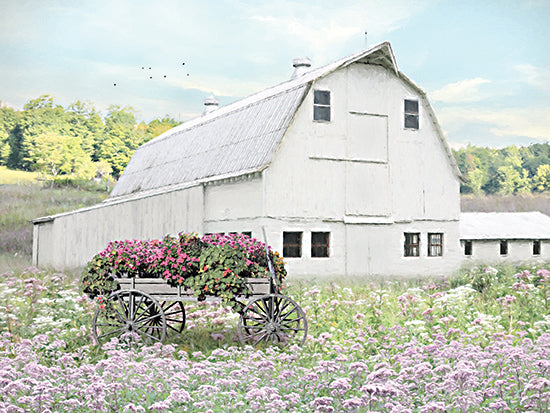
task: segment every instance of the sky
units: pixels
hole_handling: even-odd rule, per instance
[[[495,147],[550,141],[550,0],[454,0],[327,0],[208,0],[0,0],[0,103],[20,110],[30,100],[46,94],[65,107],[78,100],[90,102],[104,114],[112,104],[132,107],[140,120],[148,121],[166,116],[185,121],[202,113],[204,99],[213,93],[223,105],[289,79],[294,58],[308,56],[316,68],[383,41],[390,41],[400,70],[426,91],[448,141],[455,149],[468,144]]]

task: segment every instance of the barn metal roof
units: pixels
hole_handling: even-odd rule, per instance
[[[465,240],[487,240],[514,239],[518,240],[531,239],[550,239],[550,217],[540,212],[537,211],[533,212],[509,212],[473,213],[461,213],[459,227],[460,239]]]
[[[425,99],[425,103],[455,173],[460,177],[458,169],[424,92],[415,84],[398,70],[394,55],[389,42],[384,42],[320,68],[311,70],[302,75],[193,119],[166,132],[138,148],[111,193],[107,202],[124,197],[132,197],[138,194],[167,190],[194,182],[204,182],[261,171],[270,164],[288,127],[314,80],[355,62],[378,64],[388,68],[420,93]]]

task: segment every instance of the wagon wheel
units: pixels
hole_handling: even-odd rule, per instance
[[[158,341],[163,341],[166,335],[166,320],[164,311],[159,303],[156,299],[145,293],[135,290],[120,290],[114,292],[108,297],[103,305],[98,307],[94,315],[92,333],[97,342],[107,341],[114,337],[119,337],[124,334],[130,332],[136,333],[147,343]]]
[[[294,343],[302,345],[305,341],[307,336],[307,322],[305,314],[298,304],[288,297],[278,294],[268,294],[252,300],[244,309],[239,320],[238,331],[239,338],[242,344],[249,342],[256,344],[263,343],[274,344],[278,344],[282,346]]]
[[[186,315],[184,306],[182,301],[161,301],[160,304],[164,312],[165,318],[166,320],[167,334],[174,332],[177,334],[179,334],[184,330],[186,321]]]

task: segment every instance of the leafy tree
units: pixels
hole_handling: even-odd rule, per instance
[[[501,166],[498,170],[499,177],[501,182],[500,193],[505,194],[527,193],[530,192],[531,182],[528,176],[528,172],[521,168],[516,168],[510,165],[506,166]]]
[[[166,115],[162,120],[156,119],[150,122],[147,126],[147,133],[151,135],[153,138],[160,135],[165,132],[171,129],[179,124],[178,122]]]
[[[17,122],[19,115],[13,108],[3,107],[0,100],[0,165],[7,165],[8,161],[10,157],[11,150],[10,141],[10,134],[12,130],[15,126]]]
[[[550,164],[545,164],[539,166],[533,179],[533,188],[540,192],[546,191],[550,191]]]

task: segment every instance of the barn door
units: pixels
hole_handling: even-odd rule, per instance
[[[346,215],[369,216],[387,216],[390,212],[390,182],[388,160],[387,116],[354,113],[350,113],[349,117],[346,147],[348,161],[346,167]]]

